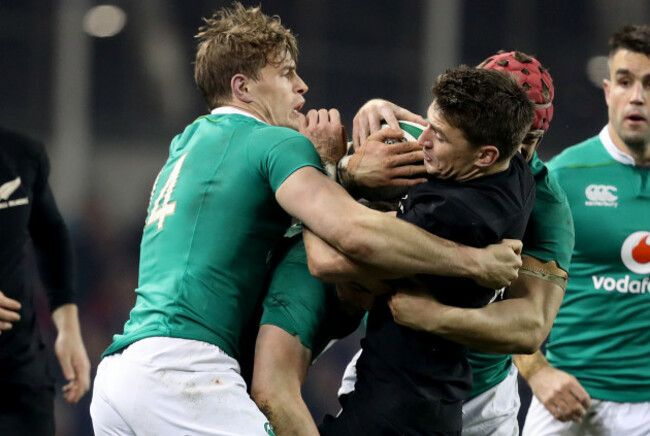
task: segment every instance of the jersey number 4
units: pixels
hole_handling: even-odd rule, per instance
[[[185,152],[174,166],[168,178],[151,208],[151,210],[146,222],[147,226],[157,222],[157,229],[162,231],[166,217],[174,214],[176,206],[176,202],[171,202],[171,196],[178,180],[179,174],[187,154]],[[158,178],[154,184],[151,197],[152,201],[158,182]]]

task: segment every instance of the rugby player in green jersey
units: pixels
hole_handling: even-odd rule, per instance
[[[323,174],[319,155],[308,138],[298,132],[305,117],[300,113],[308,87],[296,72],[298,50],[294,36],[278,20],[262,13],[259,7],[247,9],[237,2],[232,8],[220,9],[200,29],[194,76],[211,113],[196,120],[171,141],[169,157],[154,184],[142,239],[137,300],[122,334],[118,334],[104,354],[94,382],[91,412],[95,434],[151,434],[234,435],[274,434],[267,420],[248,395],[239,368],[239,340],[264,290],[263,283],[268,255],[278,246],[292,216],[309,226],[315,233],[353,259],[403,275],[424,273],[471,277],[485,285],[497,287],[507,284],[518,275],[520,241],[508,241],[479,250],[436,238],[411,225],[359,205],[343,189]],[[326,142],[325,147],[345,147],[338,111],[318,111],[318,122],[306,131],[315,142]],[[382,132],[373,139],[381,141],[387,136]]]
[[[540,351],[531,356],[517,356],[517,365],[531,387],[534,395],[523,430],[523,435],[650,435],[650,255],[650,25],[621,27],[610,39],[609,76],[603,83],[608,112],[608,123],[598,135],[565,150],[549,162],[548,167],[566,193],[575,221],[575,249],[570,263],[571,276],[563,302],[551,331],[545,357]]]
[[[519,435],[517,416],[520,404],[517,389],[517,372],[513,365],[511,355],[482,353],[477,350],[493,353],[523,353],[537,350],[550,329],[562,299],[573,242],[574,234],[570,211],[565,195],[537,155],[536,150],[552,119],[554,89],[551,77],[536,59],[519,52],[496,53],[478,66],[507,72],[516,78],[536,107],[535,119],[528,135],[520,147],[520,151],[528,160],[536,181],[536,203],[524,239],[524,268],[520,270],[520,277],[505,291],[505,298],[480,309],[466,309],[441,304],[422,292],[398,292],[390,302],[396,322],[412,328],[422,329],[471,347],[469,358],[474,375],[472,392],[463,406],[463,435]],[[416,120],[413,114],[387,101],[375,100],[367,103],[355,116],[355,128],[362,132],[354,137],[360,139],[378,128],[382,119],[391,124],[399,118]],[[367,150],[362,159],[351,157],[349,163],[362,170],[346,171],[349,181],[357,185],[367,184],[366,176],[373,173],[370,168],[379,164],[366,157],[378,155],[376,151]],[[348,366],[339,395],[344,395],[353,390],[355,377],[353,366]]]

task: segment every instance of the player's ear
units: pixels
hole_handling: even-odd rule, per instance
[[[249,92],[250,79],[244,75],[239,73],[233,76],[230,83],[231,89],[232,94],[234,99],[247,103],[251,103],[253,101],[252,97]]]
[[[484,145],[479,148],[476,162],[477,166],[485,168],[490,166],[498,160],[499,156],[499,151],[497,147],[493,145]]]
[[[610,98],[609,100],[611,88],[611,81],[608,79],[604,79],[603,82],[603,89],[607,105],[609,106]]]

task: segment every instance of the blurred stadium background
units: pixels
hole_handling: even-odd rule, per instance
[[[92,0],[0,0],[0,124],[27,134],[45,143],[52,162],[52,185],[78,249],[80,313],[84,337],[94,370],[113,333],[120,332],[134,301],[140,235],[152,182],[165,159],[170,139],[205,110],[193,80],[194,35],[202,17],[232,1],[202,0],[118,0],[105,3]],[[372,97],[384,97],[424,114],[430,96],[429,89],[437,74],[460,63],[475,65],[499,49],[520,50],[535,55],[551,71],[556,89],[555,117],[539,154],[546,160],[567,146],[597,133],[608,118],[600,84],[605,73],[608,36],[621,24],[650,22],[650,0],[287,0],[242,1],[246,5],[261,4],[266,13],[280,15],[284,24],[297,34],[301,51],[298,71],[310,87],[305,108],[338,107],[349,129],[356,108]],[[326,413],[338,412],[335,394],[344,365],[358,347],[359,333],[337,344],[314,365],[303,391],[317,422]],[[91,435],[88,394],[77,407],[57,403],[58,435]],[[45,321],[45,335],[53,336],[53,326]]]

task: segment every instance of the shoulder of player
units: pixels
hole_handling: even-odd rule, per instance
[[[536,202],[540,202],[562,204],[566,203],[568,208],[568,206],[566,194],[560,184],[555,174],[550,173],[544,165],[543,170],[534,172],[535,178],[536,198]]]
[[[0,128],[0,151],[8,164],[16,169],[22,168],[22,171],[30,171],[41,172],[46,175],[49,173],[49,162],[44,145],[40,142],[22,134],[14,131]]]
[[[201,126],[226,126],[240,133],[243,131],[250,135],[252,140],[262,140],[265,144],[274,143],[279,143],[288,140],[292,140],[311,144],[309,140],[303,135],[295,130],[287,127],[270,125],[252,117],[238,114],[211,114],[199,117],[188,127],[192,130]]]
[[[583,168],[606,163],[611,161],[611,156],[607,153],[598,136],[594,136],[582,142],[567,148],[550,160],[547,164],[548,170],[552,173],[561,170],[568,169]]]
[[[36,158],[43,156],[45,153],[45,149],[42,143],[20,133],[2,128],[0,126],[0,142],[3,152],[8,152],[17,156],[22,155],[28,156]]]
[[[301,143],[309,144],[311,147],[311,141],[306,137],[297,131],[287,127],[266,125],[268,124],[259,123],[251,133],[255,139],[261,139],[268,143],[278,144],[286,142]]]

